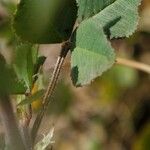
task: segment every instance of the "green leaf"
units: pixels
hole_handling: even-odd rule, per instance
[[[0,68],[1,72],[0,79],[0,92],[9,92],[11,94],[21,94],[25,93],[26,89],[23,82],[19,81],[12,67],[13,66],[11,66],[7,64],[6,63],[4,58],[0,53]]]
[[[76,0],[78,4],[78,18],[79,22],[83,21],[83,20],[93,16],[94,15],[98,13],[106,7],[114,2],[116,0]]]
[[[115,60],[115,56],[114,51],[107,39],[103,31],[103,28],[94,20],[91,19],[83,21],[77,30],[76,35],[76,39],[74,39],[75,45],[72,52],[71,62],[72,72],[72,77],[73,83],[77,86],[88,84],[94,79],[99,76],[105,71],[110,68],[113,64]]]
[[[14,68],[19,80],[24,82],[26,87],[31,90],[33,79],[34,69],[34,65],[37,55],[37,48],[32,46],[31,44],[23,44],[19,45],[16,49],[15,54],[14,64]]]
[[[18,81],[17,79],[12,81],[12,86],[10,92],[12,94],[24,94],[25,93],[27,89],[24,84],[24,82]]]
[[[11,81],[11,76],[9,72],[9,68],[7,64],[6,63],[5,59],[0,53],[0,94],[6,93],[10,92],[11,88],[11,84],[12,86]]]
[[[85,0],[84,2],[78,1],[79,7],[79,17],[87,18],[91,16],[92,17],[82,22],[77,30],[76,37],[74,40],[74,45],[72,55],[72,75],[73,83],[77,86],[88,84],[94,79],[99,76],[105,71],[110,68],[113,64],[115,60],[115,55],[113,50],[107,39],[105,34],[111,38],[115,38],[128,36],[132,34],[135,30],[137,26],[138,20],[138,7],[141,1],[142,0],[116,0],[115,2],[111,1],[108,3],[105,1],[108,5],[102,10],[97,14],[92,16],[92,12],[93,8],[92,1]]]
[[[99,13],[93,17],[95,20],[105,28],[105,30],[109,30],[111,39],[112,38],[125,37],[126,37],[130,36],[136,29],[137,28],[139,16],[138,15],[138,6],[140,5],[141,1],[142,0],[116,0],[115,2],[107,7]]]
[[[19,106],[27,104],[30,104],[35,101],[39,99],[43,96],[44,92],[44,90],[40,90],[38,91],[34,94],[23,100],[17,105]]]
[[[11,77],[11,86],[10,93],[13,94],[24,94],[26,92],[27,88],[25,85],[24,81],[19,80],[17,77],[13,68],[10,68],[9,71],[9,73]]]
[[[22,40],[28,41],[32,43],[56,43],[64,41],[62,40],[67,40],[71,34],[74,23],[75,23],[77,11],[75,0],[21,0],[19,5],[18,6],[17,12],[14,19],[14,27],[15,31],[19,36]]]

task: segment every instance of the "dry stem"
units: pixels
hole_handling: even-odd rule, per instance
[[[117,58],[116,60],[116,64],[122,65],[137,69],[138,70],[140,70],[149,74],[150,74],[150,65],[149,65],[139,62],[133,60],[129,60],[124,58]]]

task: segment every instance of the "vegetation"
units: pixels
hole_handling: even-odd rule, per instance
[[[125,111],[125,117],[130,118],[130,113],[126,114],[127,109],[137,110],[138,105],[134,102],[134,107],[128,108],[130,98],[128,98],[137,95],[133,92],[136,88],[139,77],[136,69],[142,71],[148,81],[147,77],[150,73],[150,66],[146,64],[137,61],[119,57],[118,46],[117,42],[121,44],[123,40],[139,49],[136,43],[138,38],[142,35],[149,37],[149,31],[145,33],[139,31],[134,34],[138,26],[139,20],[139,7],[142,0],[99,0],[95,1],[79,0],[21,0],[17,6],[16,1],[12,0],[7,1],[3,0],[0,3],[0,94],[0,114],[5,133],[5,139],[2,145],[2,149],[21,150],[30,150],[28,149],[41,150],[52,149],[54,129],[53,127],[49,128],[48,134],[42,138],[39,138],[38,133],[42,121],[46,124],[44,117],[47,111],[50,113],[55,112],[55,114],[64,114],[67,110],[71,103],[70,88],[66,87],[65,83],[66,79],[58,83],[58,87],[56,87],[60,73],[67,55],[70,51],[71,71],[71,78],[74,88],[88,86],[89,88],[85,95],[89,92],[99,88],[103,96],[97,96],[101,99],[108,100],[112,108],[117,110],[117,106],[113,107],[117,101],[111,102],[110,99],[119,99],[119,97],[128,103],[118,102],[119,107],[118,112],[121,113]],[[133,149],[137,150],[137,145],[131,145],[130,141],[126,141],[118,135],[115,137],[113,133],[113,127],[109,129],[109,127],[114,120],[119,127],[129,131],[130,127],[125,128],[126,124],[132,126],[131,123],[121,124],[121,116],[114,110],[110,114],[106,111],[106,118],[98,111],[99,107],[95,106],[90,118],[92,123],[96,122],[105,128],[105,132],[113,138],[118,138],[122,143],[127,142],[123,147],[127,149],[126,145]],[[41,51],[42,44],[55,44],[60,42],[60,48],[58,57],[52,74],[50,80],[45,77],[44,66],[46,58]],[[148,143],[149,139],[149,123],[143,133],[145,140],[137,143],[147,143],[138,150],[146,150],[150,148]],[[84,149],[95,150],[102,149],[102,142],[98,142],[96,135],[91,141],[91,145]],[[121,54],[125,56],[132,56],[128,51]],[[124,65],[132,68],[123,68],[115,65]],[[125,137],[129,138],[133,135],[130,133]],[[84,120],[81,114],[79,122]],[[134,94],[127,92],[130,88]],[[127,99],[122,96],[127,93]],[[72,121],[72,124],[79,124],[77,122]],[[99,105],[96,100],[95,105]],[[99,87],[100,83],[103,88]],[[52,100],[56,101],[56,105]],[[119,130],[115,133],[119,134]],[[103,149],[110,149],[106,147]]]

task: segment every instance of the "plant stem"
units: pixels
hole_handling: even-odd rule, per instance
[[[22,112],[22,115],[20,121],[20,129],[24,144],[27,150],[31,150],[32,149],[31,134],[29,132],[29,126],[32,116],[32,109],[30,104],[26,105],[28,106],[23,106],[24,108]],[[31,93],[28,89],[25,94],[26,98],[30,96],[31,94]]]
[[[24,121],[25,119],[24,123],[24,127],[28,128],[31,120],[32,118],[32,109],[31,104],[28,104],[25,112],[25,114],[24,118],[25,116]],[[30,95],[31,97],[31,92],[27,91],[25,94],[25,95],[27,99]]]
[[[6,138],[5,137],[6,141],[6,146],[7,146],[12,150],[25,150],[25,144],[24,146],[23,141],[18,128],[15,118],[12,107],[11,105],[9,96],[4,94],[0,94],[0,116],[4,127]]]
[[[58,58],[52,75],[51,80],[48,86],[44,95],[42,103],[43,103],[41,111],[39,113],[36,118],[31,131],[32,142],[34,143],[37,133],[41,123],[43,117],[48,107],[49,102],[50,104],[51,99],[50,99],[56,86],[56,85],[59,75],[61,69],[65,58],[71,46],[71,45],[70,41],[65,41],[67,42],[62,43],[62,46],[60,54]]]
[[[147,73],[150,74],[150,65],[149,65],[139,62],[132,60],[130,60],[122,58],[117,58],[116,60],[116,64],[122,65],[137,69]]]

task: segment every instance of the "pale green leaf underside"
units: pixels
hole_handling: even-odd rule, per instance
[[[77,86],[85,85],[90,83],[93,79],[100,75],[109,68],[113,65],[115,58],[114,50],[113,50],[104,33],[102,27],[93,20],[89,19],[81,23],[76,33],[76,43],[75,48],[72,53],[72,67],[72,77],[73,83]]]
[[[141,0],[116,0],[115,2],[107,7],[99,13],[93,17],[101,26],[105,28],[105,29],[110,31],[110,36],[111,38],[126,37],[130,36],[136,29],[137,28],[139,16],[138,15],[138,7],[140,4]]]
[[[80,23],[82,20],[83,20],[93,16],[94,15],[98,13],[103,9],[115,1],[116,0],[76,0],[78,5],[78,19]]]

